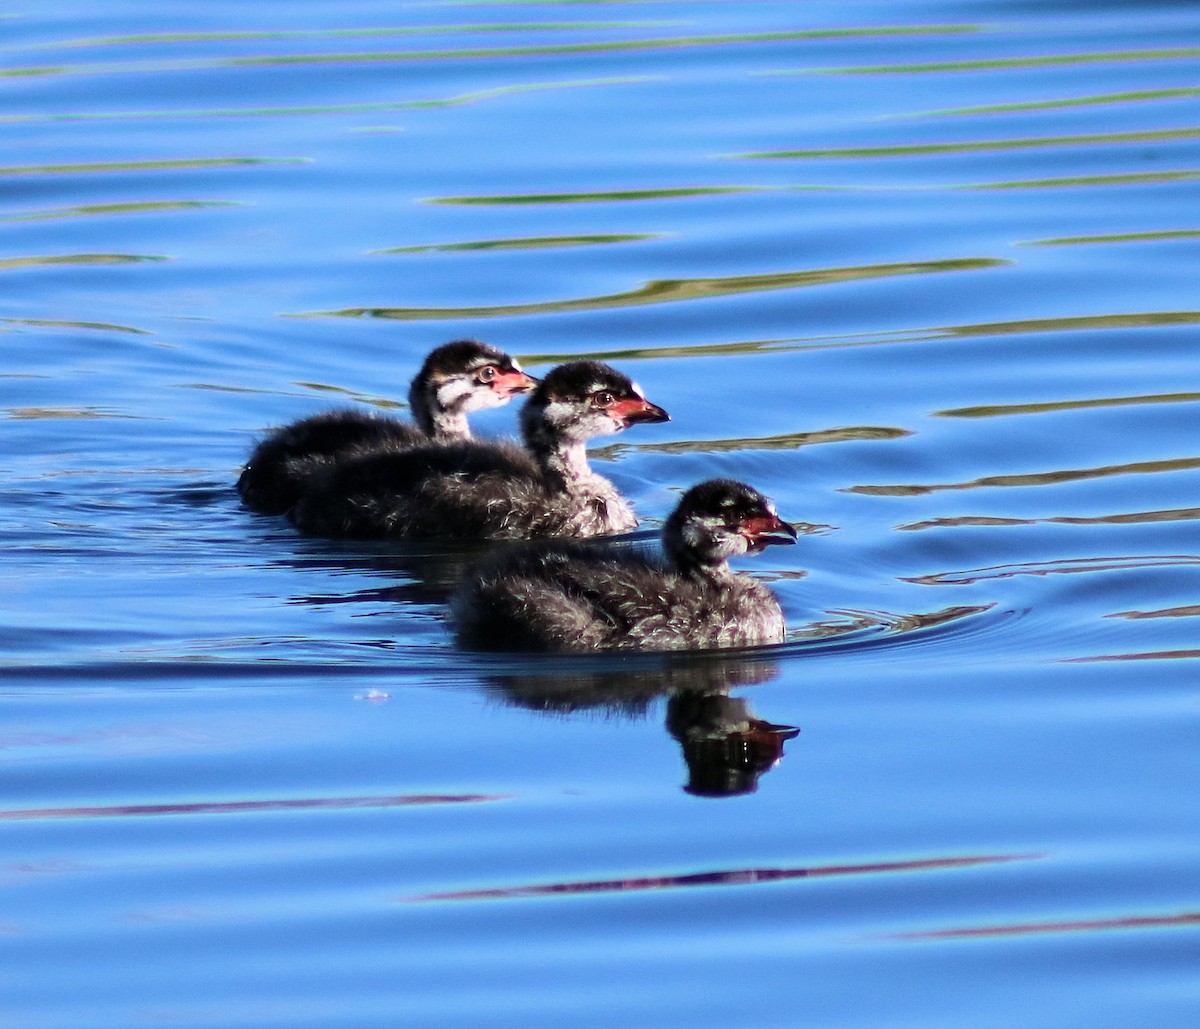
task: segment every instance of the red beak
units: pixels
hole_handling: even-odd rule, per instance
[[[607,412],[618,424],[622,428],[639,423],[658,423],[670,421],[668,413],[663,409],[641,398],[632,397],[617,401],[607,408]]]
[[[537,384],[538,380],[518,370],[507,372],[501,371],[492,380],[489,385],[493,392],[506,398],[531,392]]]
[[[759,551],[772,544],[795,544],[797,537],[797,531],[790,525],[774,515],[753,516],[742,521],[738,527],[738,531],[748,541],[750,552]]]

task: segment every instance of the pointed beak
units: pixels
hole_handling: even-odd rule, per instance
[[[529,393],[535,388],[539,380],[518,370],[507,372],[500,372],[489,384],[493,392],[506,399],[516,395]]]
[[[662,423],[670,420],[668,413],[663,409],[639,397],[632,397],[627,399],[623,399],[610,406],[607,411],[621,429],[637,423]]]
[[[764,515],[745,519],[738,527],[738,531],[748,541],[750,552],[759,551],[772,544],[795,544],[797,537],[797,531],[790,525],[774,515]]]

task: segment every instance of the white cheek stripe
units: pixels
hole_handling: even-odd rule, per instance
[[[472,386],[460,379],[451,379],[437,388],[437,396],[439,404],[445,409],[450,409],[459,401],[472,392]]]

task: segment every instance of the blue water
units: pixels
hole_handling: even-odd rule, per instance
[[[1197,781],[1200,468],[1197,272],[1200,249],[1200,11],[1184,3],[852,2],[384,3],[10,3],[0,6],[0,518],[4,565],[0,588],[0,1025],[27,1027],[231,1026],[1186,1027],[1200,1018]],[[740,566],[774,586],[790,623],[783,647],[726,655],[545,658],[460,653],[444,625],[444,599],[476,548],[323,541],[241,508],[232,485],[263,430],[339,402],[401,408],[409,379],[431,346],[468,335],[510,350],[535,374],[571,357],[600,357],[632,375],[673,418],[596,446],[593,462],[632,499],[651,538],[682,488],[717,474],[748,480],[805,530],[797,548],[774,548]],[[702,742],[750,717],[799,730],[758,760]],[[475,419],[484,435],[515,431],[509,407]]]

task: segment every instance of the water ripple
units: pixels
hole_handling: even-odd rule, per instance
[[[616,294],[525,304],[451,308],[363,307],[301,313],[292,317],[369,317],[402,320],[433,320],[472,317],[499,317],[625,307],[682,301],[904,275],[973,270],[1003,266],[1009,262],[990,258],[963,258],[935,261],[857,266],[803,271],[710,278],[674,279],[652,281],[638,289]]]
[[[1040,486],[1123,475],[1170,472],[1200,468],[1200,457],[1137,462],[1081,469],[1067,469],[1034,473],[985,476],[965,482],[933,484],[861,485],[844,488],[841,492],[873,496],[918,496],[937,492],[999,487],[1019,487]]]
[[[1019,861],[1038,860],[1045,854],[1017,854],[974,855],[850,865],[840,865],[787,868],[746,868],[661,876],[549,883],[517,887],[477,889],[428,894],[404,898],[405,902],[508,899],[701,887],[754,885],[799,879],[937,871]]]
[[[883,938],[914,941],[985,938],[1140,929],[1159,929],[1200,925],[1200,912],[1185,912],[1171,915],[1137,915],[1100,919],[1023,923],[960,927],[891,934]]]
[[[1027,55],[997,58],[979,58],[949,61],[784,70],[773,74],[874,75],[941,74],[968,71],[1000,71],[1041,67],[1189,60],[1200,56],[1200,47],[1167,48]]]
[[[939,143],[754,152],[732,155],[740,159],[809,159],[898,157],[1080,146],[1098,146],[1191,139],[1200,137],[1200,128],[1193,127],[1079,135],[959,141]]]

